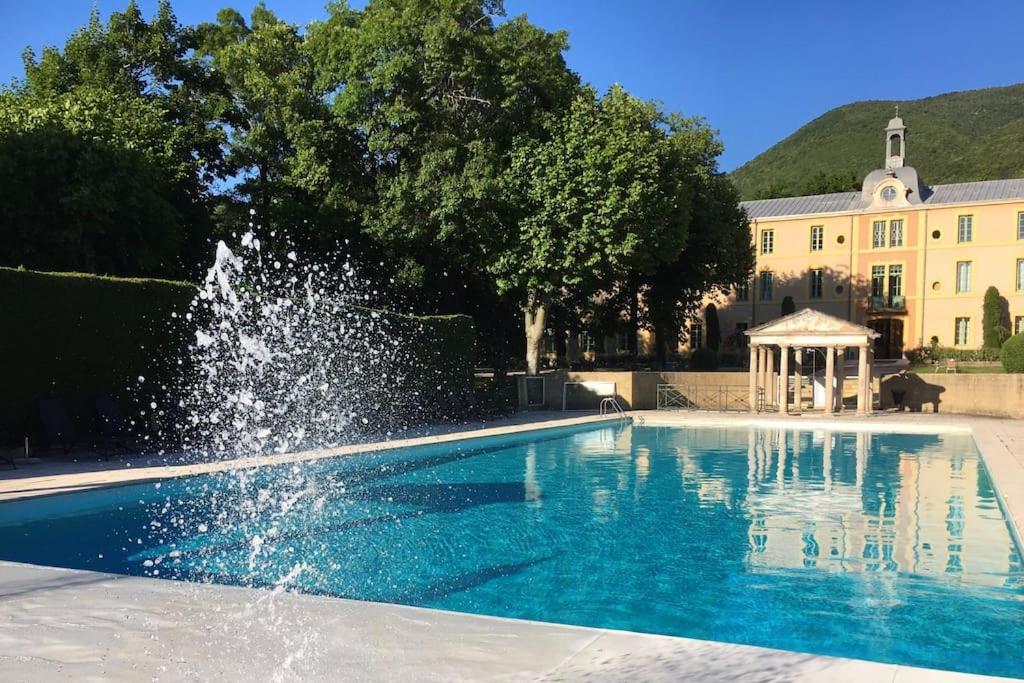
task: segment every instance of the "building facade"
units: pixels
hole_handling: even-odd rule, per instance
[[[928,345],[935,337],[940,345],[972,349],[982,346],[982,302],[987,287],[996,286],[1008,305],[1007,323],[1013,333],[1024,333],[1024,178],[926,186],[907,162],[907,128],[898,116],[885,128],[885,166],[867,175],[861,191],[744,202],[756,247],[756,267],[751,281],[738,285],[729,295],[707,300],[717,306],[722,335],[741,343],[742,331],[783,315],[783,301],[790,296],[795,309],[812,308],[868,326],[879,333],[875,351],[878,358],[897,358],[907,349]],[[693,320],[686,346],[693,348],[704,343],[703,320]]]

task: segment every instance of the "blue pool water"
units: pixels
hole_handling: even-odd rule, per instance
[[[620,425],[540,432],[259,470],[250,476],[213,475],[0,504],[0,559],[189,580],[254,585],[285,585],[309,592],[494,615],[718,640],[920,666],[1024,677],[1024,575],[1019,554],[971,437],[738,429],[687,429]]]

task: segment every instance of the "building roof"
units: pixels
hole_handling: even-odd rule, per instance
[[[741,203],[751,219],[857,211],[866,207],[861,192],[842,192],[829,194],[747,201]],[[938,185],[929,188],[922,203],[926,206],[963,203],[1020,199],[1024,201],[1024,178],[1016,179],[996,180]]]
[[[767,322],[747,330],[745,334],[749,337],[752,344],[778,344],[795,346],[862,345],[878,337],[878,333],[865,326],[812,309],[806,308],[796,312]]]

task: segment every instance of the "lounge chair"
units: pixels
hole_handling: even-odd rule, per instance
[[[75,447],[81,445],[81,440],[63,401],[58,398],[44,398],[37,401],[37,406],[40,420],[49,447],[60,447],[66,455]]]
[[[94,403],[100,439],[97,446],[105,452],[138,452],[136,439],[132,432],[130,423],[123,415],[117,398],[110,395],[100,395],[95,398]]]

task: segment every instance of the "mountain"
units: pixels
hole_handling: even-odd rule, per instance
[[[856,102],[830,110],[734,171],[731,176],[745,199],[858,189],[865,174],[884,165],[884,128],[895,112],[896,104],[908,128],[907,145],[907,164],[917,169],[923,181],[929,185],[991,179],[1024,177],[1024,83],[1009,86],[949,93],[917,100]]]

